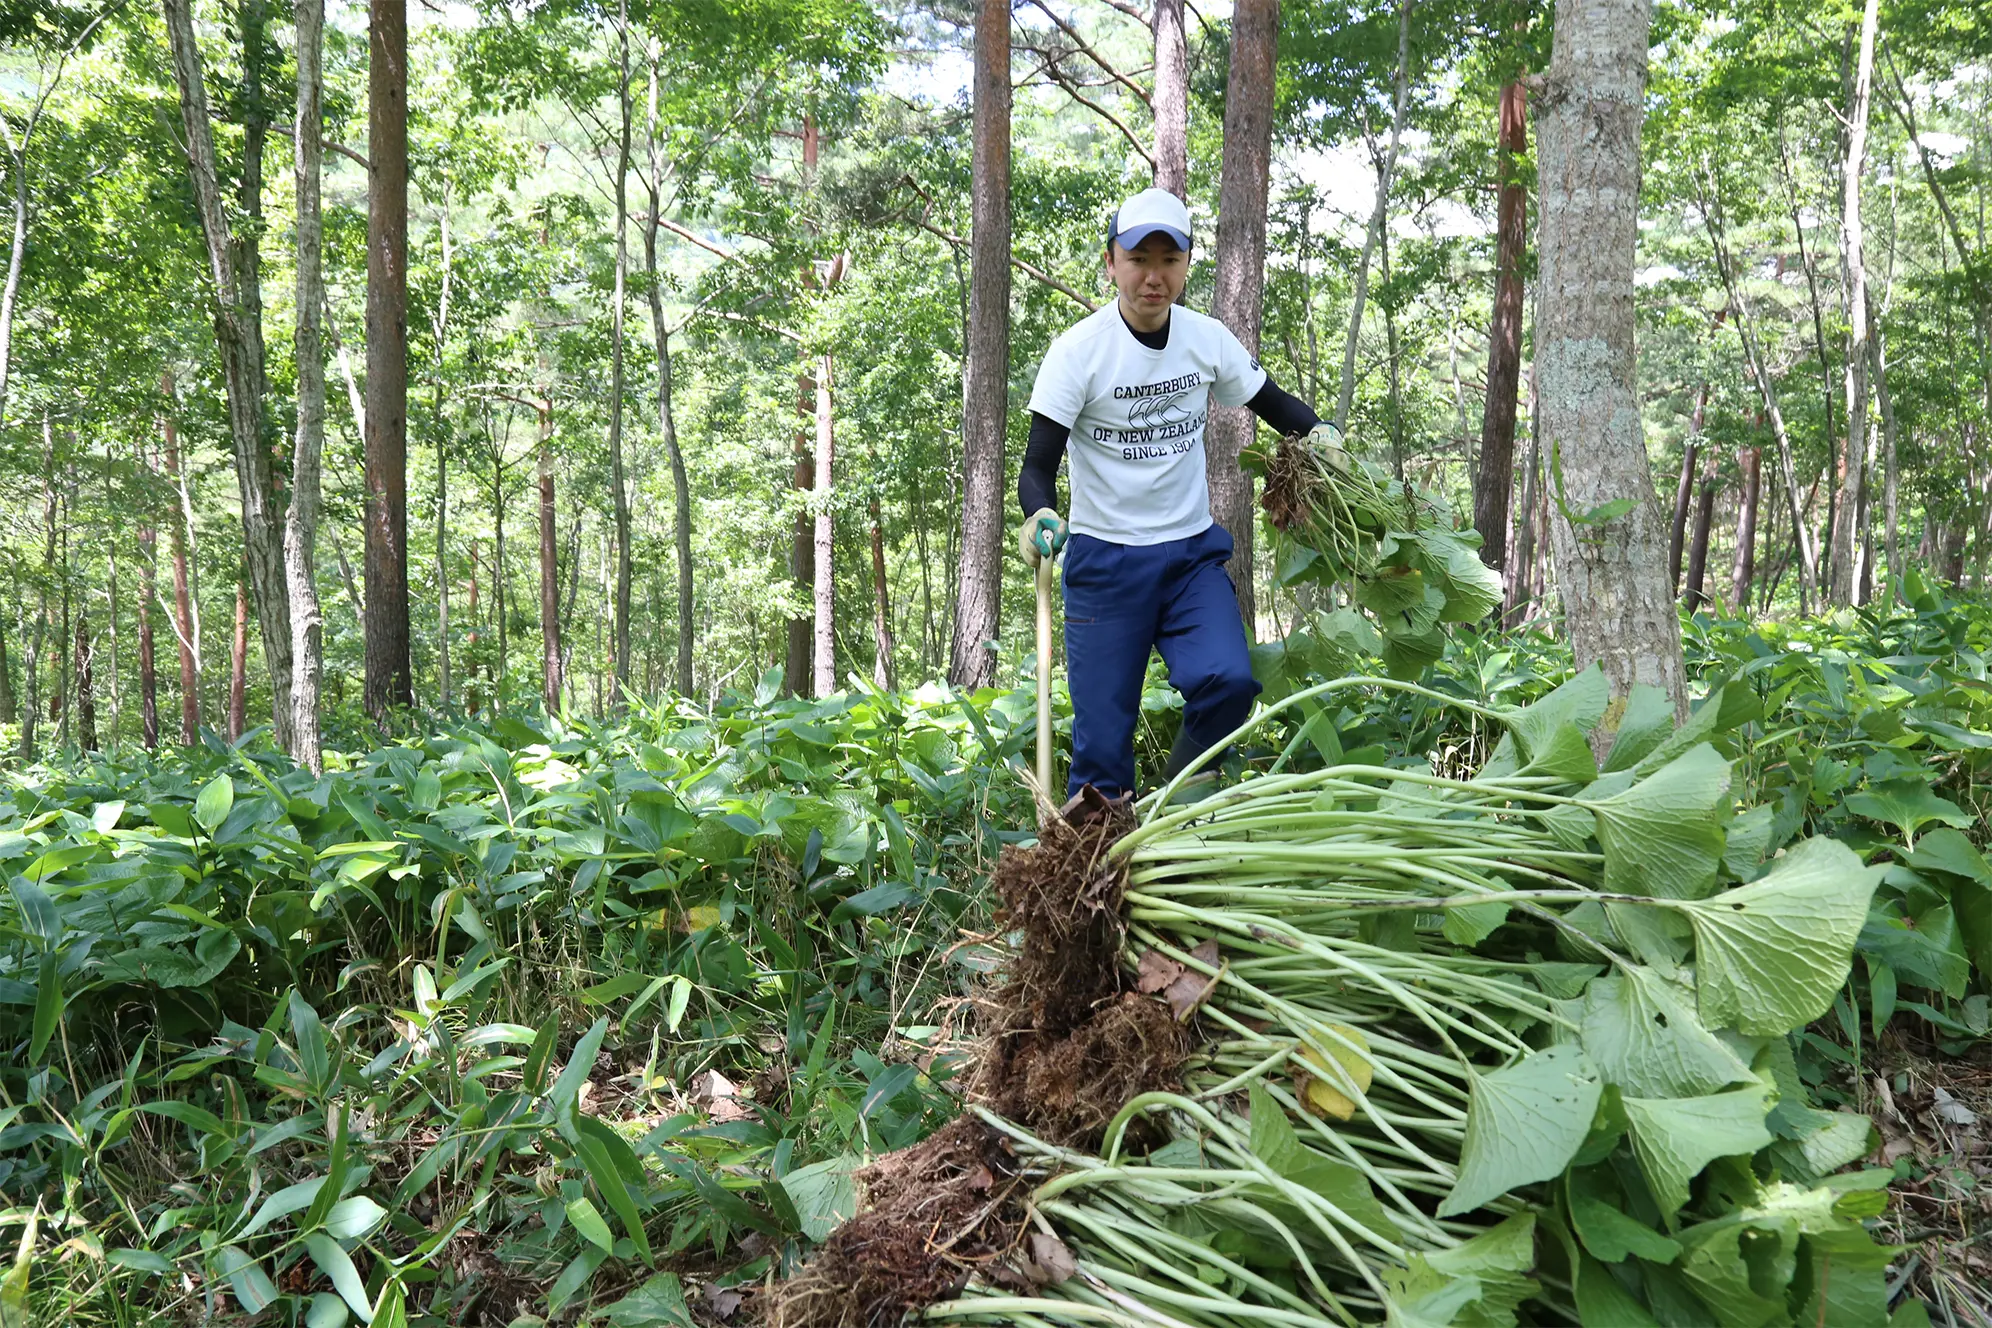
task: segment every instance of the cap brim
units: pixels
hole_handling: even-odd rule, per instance
[[[1190,238],[1186,233],[1172,226],[1162,223],[1138,223],[1115,234],[1114,241],[1126,249],[1132,250],[1151,235],[1161,234],[1167,237],[1182,251],[1188,252],[1190,248]]]

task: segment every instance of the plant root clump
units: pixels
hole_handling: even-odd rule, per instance
[[[1264,455],[1265,473],[1261,504],[1271,524],[1280,531],[1290,533],[1306,522],[1313,509],[1313,490],[1320,481],[1318,464],[1303,440],[1290,434],[1280,439],[1273,451]]]
[[[973,1116],[963,1116],[917,1145],[883,1157],[856,1174],[862,1204],[858,1215],[834,1231],[800,1273],[773,1289],[767,1321],[775,1328],[891,1328],[906,1315],[958,1294],[973,1274],[995,1282],[1021,1281],[1028,1186],[1008,1141]]]
[[[1145,1091],[1177,1087],[1190,1039],[1163,1002],[1134,993],[1122,960],[1124,869],[1108,852],[1135,824],[1127,802],[1107,799],[1089,787],[1043,828],[1035,848],[1006,848],[992,877],[1007,926],[1021,935],[998,986],[981,1004],[991,1033],[970,1096],[1054,1143],[1090,1147],[1125,1102]]]

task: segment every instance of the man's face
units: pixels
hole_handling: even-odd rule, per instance
[[[1148,316],[1164,313],[1181,295],[1189,271],[1188,255],[1163,234],[1156,232],[1142,239],[1133,250],[1126,249],[1117,240],[1111,245],[1106,261],[1106,270],[1117,289],[1124,308]]]

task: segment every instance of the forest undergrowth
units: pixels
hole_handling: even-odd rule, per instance
[[[7,773],[0,789],[0,1192],[0,1313],[19,1323],[744,1323],[771,1316],[767,1287],[794,1278],[840,1226],[913,1144],[956,1158],[964,1259],[991,1261],[1022,1237],[1030,1169],[958,1120],[969,1089],[1008,1118],[1005,1084],[1064,1109],[1028,1122],[1046,1148],[1095,1148],[1118,1106],[1179,1073],[1209,982],[1169,1019],[1135,1007],[1159,974],[1070,961],[1120,942],[1031,911],[1042,882],[989,880],[1004,847],[1033,842],[1038,816],[1020,771],[1035,734],[1030,692],[860,689],[825,702],[781,699],[773,676],[709,710],[670,704],[610,720],[505,714],[370,746],[348,733],[315,779],[261,741],[72,759]],[[1783,625],[1688,619],[1687,647],[1742,831],[1772,845],[1826,837],[1879,871],[1848,979],[1788,1045],[1789,1074],[1819,1111],[1866,1114],[1847,1210],[1882,1250],[1892,1322],[1985,1323],[1986,1114],[1992,1111],[1992,870],[1980,854],[1992,781],[1992,610],[1910,582],[1912,606]],[[1472,710],[1536,703],[1572,677],[1567,653],[1543,633],[1460,636],[1414,692],[1355,686],[1293,703],[1242,754],[1253,779],[1364,765],[1449,780],[1487,769],[1502,731]],[[1330,623],[1260,651],[1271,704],[1340,669]],[[1063,925],[1067,958],[1005,971],[1008,932]],[[1174,698],[1158,677],[1144,702],[1145,769],[1173,739]],[[1032,1247],[1033,1293],[1070,1275],[1046,1244]],[[1759,1323],[1793,1321],[1807,1306],[1771,1298]],[[1557,1288],[1520,1310],[1554,1323]],[[1107,982],[1077,998],[1060,972]],[[1106,1065],[1127,1069],[1126,1083],[1098,1092]],[[934,1288],[944,1296],[968,1280],[958,1264]]]

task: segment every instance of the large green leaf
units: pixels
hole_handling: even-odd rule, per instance
[[[1855,942],[1866,919],[1869,901],[1884,869],[1864,867],[1852,850],[1834,840],[1816,837],[1793,846],[1760,881],[1707,898],[1669,905],[1688,914],[1696,935],[1699,1005],[1704,1022],[1712,1028],[1731,1026],[1752,1036],[1779,1035],[1801,1027],[1824,1013],[1847,978]]]
[[[1775,1288],[1778,1294],[1791,1281],[1798,1237],[1794,1228],[1753,1229],[1734,1223],[1689,1236],[1692,1242],[1681,1262],[1681,1271],[1711,1309],[1719,1328],[1757,1328],[1790,1321],[1782,1294],[1763,1295],[1757,1287]],[[1749,1236],[1747,1253],[1743,1242]]]
[[[1582,1045],[1607,1082],[1617,1085],[1625,1093],[1643,1097],[1680,1097],[1714,1092],[1751,1077],[1748,1065],[1703,1025],[1692,1009],[1693,993],[1642,967],[1628,967],[1619,975],[1595,979],[1586,991],[1581,1035]]]
[[[1886,781],[1847,797],[1844,805],[1851,812],[1898,827],[1913,846],[1917,829],[1931,821],[1941,821],[1947,825],[1969,828],[1973,823],[1972,818],[1953,803],[1936,795],[1921,777],[1910,776]]]
[[[1598,838],[1605,857],[1605,886],[1609,891],[1674,899],[1697,899],[1713,888],[1722,850],[1721,815],[1725,813],[1730,783],[1729,763],[1708,744],[1697,745],[1622,792],[1596,801],[1585,800],[1596,817]]]
[[[1378,1200],[1368,1179],[1358,1169],[1304,1147],[1280,1103],[1263,1086],[1254,1083],[1251,1094],[1250,1146],[1254,1156],[1285,1178],[1319,1195],[1359,1226],[1387,1241],[1399,1239],[1398,1229]]]
[[[195,800],[193,815],[195,822],[205,831],[212,834],[226,818],[234,803],[234,792],[230,776],[225,772],[218,775],[201,789]]]
[[[1618,715],[1613,742],[1602,768],[1607,773],[1631,769],[1658,747],[1674,729],[1674,708],[1665,691],[1653,685],[1641,683],[1633,686]]]
[[[1511,1066],[1472,1079],[1468,1120],[1458,1179],[1438,1211],[1443,1218],[1474,1210],[1518,1186],[1549,1179],[1563,1172],[1588,1133],[1602,1090],[1603,1080],[1580,1047],[1567,1044],[1530,1054]]]
[[[1715,1158],[1753,1153],[1773,1142],[1765,1122],[1769,1109],[1770,1086],[1760,1083],[1748,1088],[1696,1098],[1660,1099],[1622,1098],[1636,1155],[1662,1213],[1670,1217],[1689,1201],[1689,1183]]]

